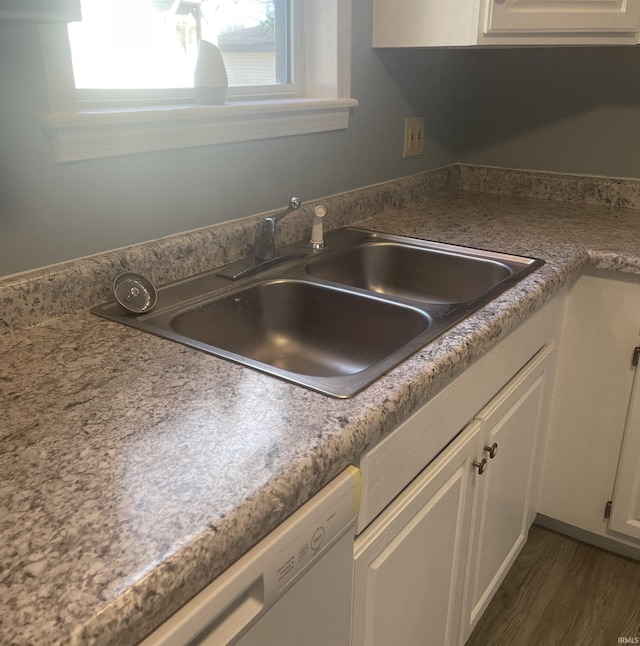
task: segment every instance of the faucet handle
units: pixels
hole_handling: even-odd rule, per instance
[[[278,221],[293,211],[299,209],[302,204],[302,200],[298,197],[294,196],[290,198],[289,205],[285,210],[277,214],[272,216],[268,216],[266,219],[276,222]]]

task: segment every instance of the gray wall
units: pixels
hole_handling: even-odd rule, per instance
[[[464,51],[459,61],[461,75],[460,116],[456,154],[460,161],[506,167],[622,177],[640,178],[640,46],[632,47],[608,47]]]
[[[352,90],[361,105],[353,110],[350,128],[344,131],[61,165],[55,163],[51,146],[39,128],[37,114],[44,106],[44,86],[33,27],[0,25],[0,276],[283,206],[293,192],[310,199],[408,175],[458,161],[507,167],[640,178],[640,47],[614,48],[469,50],[373,50],[370,45],[372,0],[354,0]],[[423,158],[401,159],[403,117],[419,113],[426,117],[426,152]]]
[[[44,90],[34,31],[29,26],[0,26],[0,274],[8,274],[286,205],[292,193],[310,199],[446,165],[456,160],[449,145],[454,139],[454,123],[448,110],[456,103],[457,84],[453,68],[456,54],[447,51],[397,52],[376,53],[371,47],[371,0],[354,0],[352,92],[361,105],[353,110],[349,130],[343,131],[60,165],[55,164],[52,148],[39,129],[37,115],[44,105]],[[417,113],[427,116],[426,156],[407,160],[402,159],[403,118]]]

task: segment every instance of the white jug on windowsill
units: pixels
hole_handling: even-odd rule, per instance
[[[204,104],[225,104],[228,86],[228,77],[222,56],[217,46],[208,41],[200,40],[194,76],[194,85],[198,102]]]

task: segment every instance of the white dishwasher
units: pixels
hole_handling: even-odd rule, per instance
[[[246,646],[350,646],[353,576],[353,547],[360,492],[360,471],[351,467],[330,483],[143,641],[140,646],[221,646],[229,644]]]

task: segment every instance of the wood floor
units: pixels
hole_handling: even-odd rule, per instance
[[[587,545],[534,525],[529,532],[529,540],[465,646],[544,646],[567,645],[602,646],[640,643],[640,563]]]

